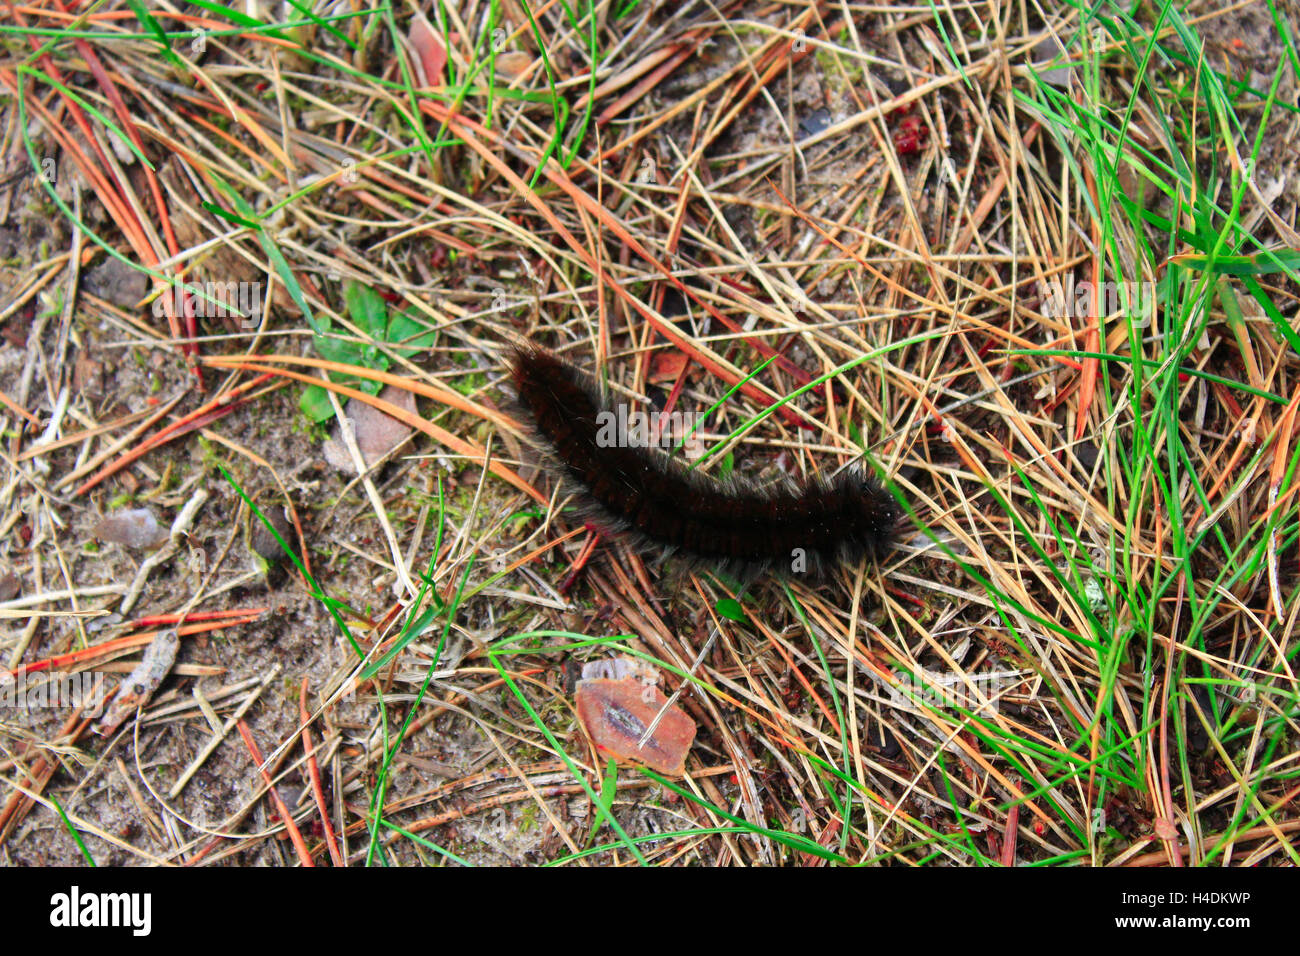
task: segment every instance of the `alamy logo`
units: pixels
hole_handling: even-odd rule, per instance
[[[73,885],[69,893],[56,893],[51,898],[50,925],[54,927],[129,927],[137,937],[150,935],[151,929],[151,893],[81,893],[78,886]]]
[[[0,711],[15,709],[25,712],[41,709],[61,709],[90,705],[93,712],[88,712],[87,716],[96,716],[104,698],[104,678],[102,673],[88,671],[76,673],[49,672],[30,675],[23,671],[16,676],[0,671]]]
[[[603,410],[596,415],[597,428],[596,445],[603,448],[620,447],[669,449],[692,433],[704,420],[704,414],[691,412],[649,413],[639,410],[629,412],[627,404],[621,403],[617,406],[617,411]]]
[[[153,302],[153,315],[161,319],[166,313],[166,305],[170,298],[174,314],[191,318],[238,318],[241,330],[254,330],[261,325],[264,308],[262,282],[210,282],[188,283],[182,287],[174,285],[159,295]]]
[[[997,713],[1000,709],[1000,699],[1003,693],[1023,680],[1019,671],[1002,671],[961,676],[922,669],[917,675],[903,674],[897,683],[889,686],[890,700],[894,706],[909,710],[917,710],[922,704],[934,708],[958,709],[978,713],[991,711]]]
[[[1068,274],[1063,282],[1057,278],[1039,283],[1041,314],[1057,319],[1104,317],[1123,314],[1135,317],[1134,327],[1144,328],[1148,325],[1155,305],[1155,284],[1150,282],[1104,282],[1097,286],[1089,281],[1076,282],[1073,274]]]

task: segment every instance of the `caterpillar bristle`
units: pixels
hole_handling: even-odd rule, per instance
[[[633,442],[609,442],[604,427],[617,414],[590,377],[550,351],[532,344],[515,348],[509,363],[520,407],[559,478],[578,492],[587,519],[627,540],[640,550],[687,559],[694,566],[745,579],[768,573],[823,576],[838,562],[879,555],[888,545],[899,517],[894,498],[874,480],[855,468],[827,481],[817,477],[805,484],[763,488],[736,477],[721,482],[693,470],[658,449]]]

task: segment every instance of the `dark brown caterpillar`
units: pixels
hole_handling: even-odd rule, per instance
[[[764,572],[821,575],[835,562],[879,554],[887,545],[899,517],[893,497],[875,481],[855,471],[830,480],[815,479],[800,487],[790,484],[770,489],[739,479],[720,481],[692,470],[657,449],[626,442],[609,442],[607,424],[617,411],[606,402],[592,379],[549,351],[531,346],[515,350],[510,365],[520,402],[559,475],[579,491],[590,518],[596,525],[624,536],[639,548],[684,556],[698,565],[747,578]]]

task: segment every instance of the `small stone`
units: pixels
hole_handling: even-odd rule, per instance
[[[94,530],[94,537],[107,543],[117,544],[130,549],[145,550],[157,548],[167,541],[170,530],[161,526],[150,509],[146,508],[120,510],[101,520]]]
[[[800,118],[799,127],[801,134],[800,139],[810,138],[819,134],[831,125],[832,119],[830,111],[824,108],[819,108]]]
[[[1049,67],[1049,63],[1059,62],[1067,59],[1065,52],[1059,41],[1053,35],[1048,35],[1036,45],[1033,52],[1036,62],[1034,68],[1042,82],[1061,88],[1068,88],[1071,68],[1065,65],[1060,65]]]
[[[100,398],[103,394],[104,372],[103,363],[83,355],[79,355],[74,362],[73,375],[73,384],[75,389],[91,398]]]
[[[653,666],[639,658],[620,656],[589,661],[584,664],[581,671],[581,680],[622,680],[635,677],[645,683],[657,683],[657,675]]]
[[[274,563],[287,557],[283,547],[272,532],[257,515],[250,516],[249,537],[249,545],[252,551],[270,563]],[[293,548],[292,525],[287,509],[283,506],[278,504],[261,508],[262,514],[274,527],[286,544]]]
[[[507,51],[498,54],[495,61],[498,74],[509,79],[514,79],[520,75],[530,66],[534,59],[531,54],[521,51]]]
[[[146,295],[148,288],[148,278],[146,274],[115,258],[110,259],[90,270],[84,278],[84,287],[88,292],[117,306],[126,309],[134,308]]]

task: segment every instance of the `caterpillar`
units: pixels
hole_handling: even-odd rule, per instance
[[[767,488],[741,478],[715,479],[642,442],[609,441],[609,423],[620,418],[592,378],[549,350],[530,344],[514,349],[509,364],[518,403],[554,473],[577,490],[585,518],[600,529],[614,533],[642,551],[685,558],[690,564],[749,580],[764,573],[824,575],[838,562],[879,555],[887,546],[899,517],[893,496],[858,467],[830,479],[814,478],[802,484],[790,482]]]

